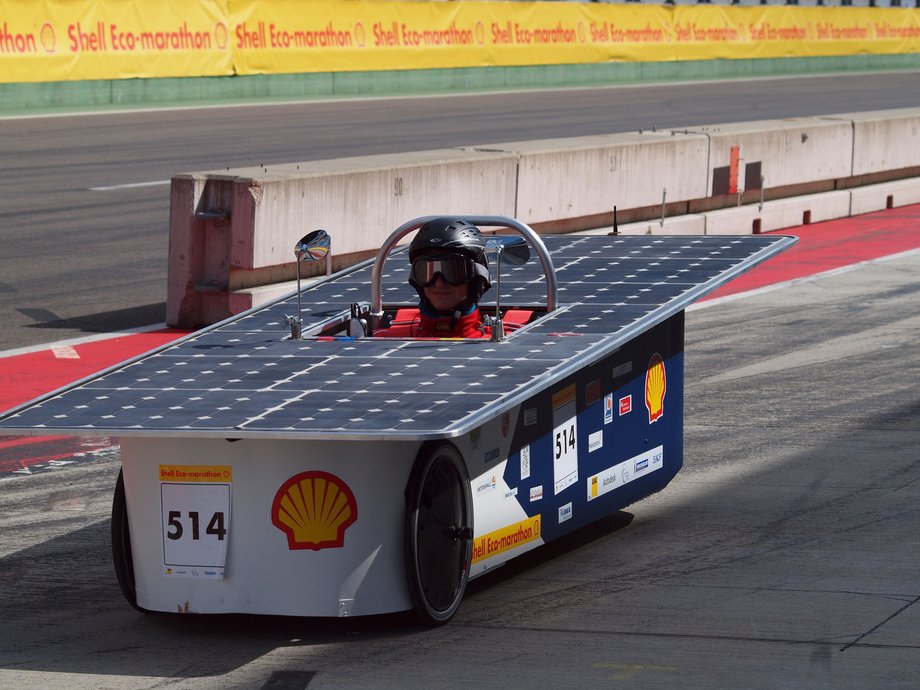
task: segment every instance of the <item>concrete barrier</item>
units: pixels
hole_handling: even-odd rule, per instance
[[[816,194],[765,202],[762,207],[758,204],[713,211],[706,214],[705,234],[713,235],[722,234],[751,234],[755,232],[765,232],[842,217],[849,215],[850,195],[847,190],[822,194]]]
[[[920,178],[911,178],[907,179],[850,189],[851,203],[849,215],[858,215],[878,211],[883,209],[920,203]]]
[[[920,191],[915,181],[884,178],[920,176],[920,108],[700,127],[662,132],[646,132],[496,144],[452,149],[344,159],[175,176],[172,183],[167,324],[197,328],[275,297],[294,276],[293,245],[307,231],[323,226],[333,234],[333,265],[337,270],[371,255],[390,232],[407,219],[426,214],[498,214],[518,217],[546,233],[601,228],[609,232],[615,205],[621,213],[623,234],[699,233],[717,234],[765,231],[916,202]]]
[[[784,187],[841,178],[850,176],[854,138],[851,123],[841,120],[830,120],[819,118],[794,118],[788,119],[700,127],[690,131],[697,131],[710,136],[710,164],[708,168],[708,188],[712,195],[735,192],[719,189],[719,172],[724,171],[731,183],[731,167],[734,159],[737,169],[737,190],[761,189],[762,182],[770,187]]]
[[[550,229],[564,229],[564,222],[611,213],[613,207],[634,208],[661,204],[665,189],[669,199],[683,200],[707,197],[705,177],[686,173],[707,168],[708,142],[706,136],[680,133],[650,133],[629,133],[495,144],[490,144],[487,148],[515,156],[518,160],[517,216],[530,224],[546,226]]]
[[[894,170],[915,168],[920,166],[920,108],[913,108],[860,113],[838,117],[848,122],[853,127],[852,176],[857,176]]]
[[[516,157],[495,152],[476,152],[448,149],[404,154],[351,158],[212,173],[178,175],[172,179],[167,324],[195,327],[214,322],[255,305],[251,288],[291,279],[295,273],[293,246],[301,236],[320,226],[334,232],[333,250],[337,269],[365,257],[397,226],[411,217],[440,213],[515,215]]]

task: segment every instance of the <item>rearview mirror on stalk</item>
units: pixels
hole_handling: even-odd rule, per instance
[[[317,229],[304,236],[295,246],[294,250],[296,258],[297,290],[297,316],[287,316],[286,321],[291,327],[291,340],[301,339],[303,321],[301,299],[301,263],[305,261],[312,262],[326,259],[328,268],[328,264],[331,247],[331,237],[324,229]]]
[[[298,262],[298,266],[301,261],[316,261],[324,259],[328,256],[331,246],[331,237],[324,229],[317,229],[304,236],[295,246],[295,252]]]
[[[530,259],[530,251],[529,246],[524,238],[519,236],[493,236],[488,239],[486,243],[486,251],[497,255],[508,260],[512,265],[523,265]]]
[[[522,265],[528,261],[530,256],[529,246],[523,237],[517,236],[493,236],[486,241],[486,253],[494,253],[496,260],[496,312],[491,324],[491,340],[496,341],[502,340],[505,334],[501,311],[501,261],[503,256],[513,265]]]

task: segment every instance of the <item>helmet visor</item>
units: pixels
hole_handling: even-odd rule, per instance
[[[421,256],[416,258],[411,265],[412,278],[416,284],[422,287],[429,287],[436,279],[439,274],[444,281],[453,286],[457,286],[468,282],[475,274],[472,260],[458,255],[431,257]]]

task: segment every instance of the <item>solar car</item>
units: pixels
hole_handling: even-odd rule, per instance
[[[292,294],[245,312],[9,412],[0,419],[0,433],[116,436],[121,440],[121,463],[112,508],[112,546],[117,577],[128,603],[143,611],[342,617],[414,610],[427,625],[443,625],[456,613],[469,580],[663,489],[683,466],[684,310],[694,301],[796,241],[782,236],[628,236],[616,234],[540,236],[518,219],[499,216],[463,216],[488,234],[494,285],[481,304],[493,330],[489,339],[375,338],[374,332],[418,305],[401,241],[435,216],[409,220],[390,235],[374,259],[299,287]],[[296,265],[328,255],[328,234],[317,231],[295,243]]]

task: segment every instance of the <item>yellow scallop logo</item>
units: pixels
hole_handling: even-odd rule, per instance
[[[649,424],[656,421],[663,416],[663,405],[666,392],[666,372],[663,360],[659,353],[654,353],[650,359],[645,379],[645,402],[649,415]]]
[[[307,471],[289,478],[277,491],[272,504],[272,523],[287,536],[289,550],[339,548],[343,546],[345,530],[357,520],[357,507],[355,497],[346,483],[338,477],[330,473],[319,471]]]
[[[40,36],[41,42],[44,48],[47,53],[54,53],[56,50],[56,35],[53,27],[50,23],[46,23],[41,27]]]
[[[219,50],[224,50],[227,48],[228,40],[228,32],[226,27],[222,22],[218,22],[215,26],[215,42]]]

